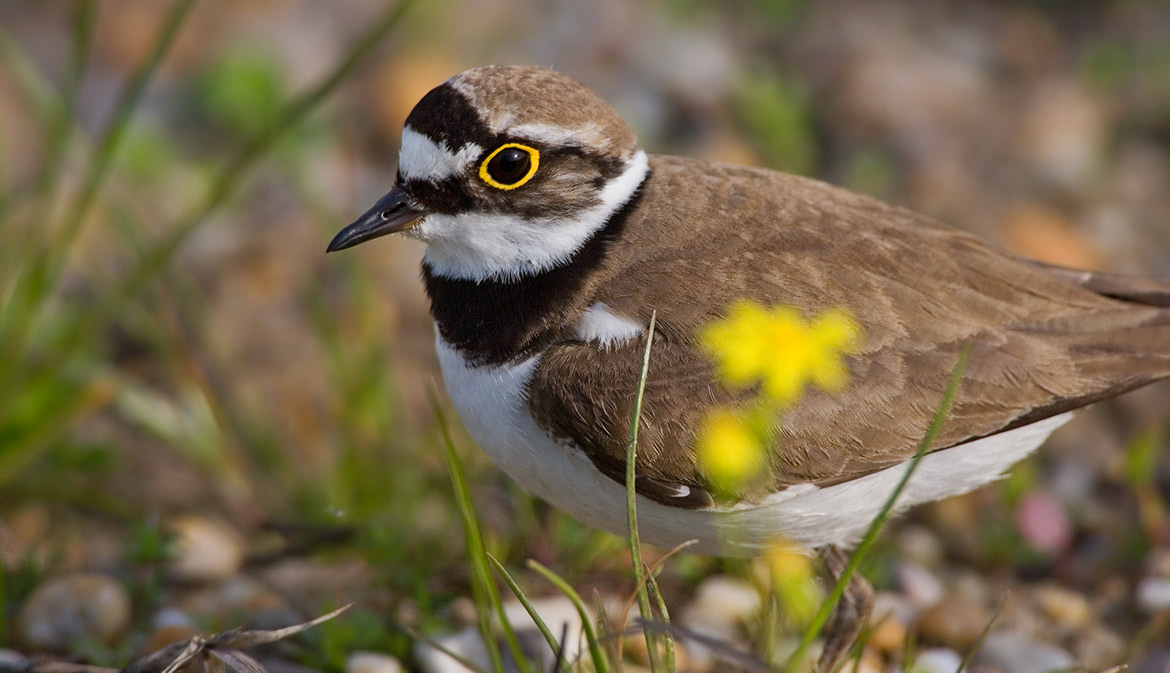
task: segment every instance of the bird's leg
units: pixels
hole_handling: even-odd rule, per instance
[[[872,585],[860,574],[855,573],[850,579],[825,628],[824,645],[818,663],[818,670],[822,673],[830,673],[844,657],[852,644],[856,641],[873,608],[874,600],[874,591]],[[848,555],[843,548],[833,545],[819,548],[819,554],[834,582],[839,579],[848,562]]]

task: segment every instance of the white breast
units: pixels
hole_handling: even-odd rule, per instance
[[[460,353],[436,336],[436,346],[446,387],[473,440],[519,485],[590,526],[624,536],[626,524],[624,487],[600,473],[580,450],[554,442],[536,425],[527,408],[526,385],[539,362],[539,355],[516,365],[471,367]],[[690,510],[668,507],[640,496],[636,502],[641,540],[668,548],[692,539],[699,541],[687,551],[714,555],[753,556],[783,537],[809,547],[856,544],[904,472],[904,464],[824,489],[809,485],[791,487],[759,503],[724,509]],[[899,500],[898,509],[968,491],[999,477],[1007,468],[1030,453],[1072,415],[1064,414],[1024,427],[927,455]]]

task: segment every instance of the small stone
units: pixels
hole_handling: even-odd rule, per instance
[[[1102,258],[1092,241],[1067,218],[1058,211],[1040,204],[1024,204],[1013,208],[1004,215],[1000,225],[1007,246],[1013,251],[1028,257],[1053,264],[1089,269],[1099,268],[1104,265]]]
[[[1048,553],[1058,553],[1068,548],[1072,541],[1073,531],[1063,504],[1051,494],[1038,489],[1026,495],[1017,506],[1015,513],[1016,524],[1023,538],[1036,549]]]
[[[70,645],[87,640],[110,644],[125,631],[130,622],[131,610],[129,595],[121,583],[109,576],[96,573],[81,572],[55,578],[43,584],[34,591],[19,614],[17,632],[26,645],[36,650],[59,652],[66,652]]]
[[[155,652],[175,643],[186,641],[202,633],[192,625],[181,625],[175,624],[157,628],[152,632],[143,646],[141,651],[148,654]]]
[[[759,591],[750,583],[727,576],[716,575],[706,579],[697,586],[694,600],[686,610],[694,617],[701,611],[702,621],[721,620],[729,623],[740,624],[755,616],[761,608],[762,603]]]
[[[936,567],[943,558],[943,547],[936,534],[926,527],[918,525],[905,525],[898,533],[898,546],[901,553],[900,557],[906,560],[916,562],[925,567]]]
[[[1156,548],[1149,551],[1145,563],[1148,573],[1153,576],[1170,576],[1170,549],[1162,548]]]
[[[1047,616],[1060,625],[1071,630],[1079,629],[1088,624],[1092,616],[1089,604],[1085,597],[1077,593],[1055,585],[1041,585],[1035,592],[1036,601]]]
[[[206,518],[192,516],[177,519],[170,523],[170,529],[176,535],[173,547],[173,556],[168,565],[169,572],[175,579],[191,582],[208,582],[233,577],[241,568],[244,556],[243,544],[239,535],[224,524]]]
[[[1071,188],[1086,181],[1100,165],[1102,151],[1109,131],[1110,118],[1102,98],[1095,95],[1074,78],[1035,83],[1031,92],[1031,101],[1020,120],[1020,136],[1015,144],[1032,166],[1034,171],[1059,186]]]
[[[975,601],[963,593],[951,592],[921,616],[919,631],[924,638],[948,647],[965,650],[975,643],[992,618],[991,612],[981,603]]]
[[[919,652],[909,670],[919,673],[954,673],[959,670],[962,664],[962,658],[954,651],[943,648],[931,648]]]
[[[730,643],[737,643],[742,637],[742,624],[757,614],[762,605],[759,591],[752,585],[744,581],[727,576],[716,575],[707,578],[697,586],[694,600],[682,610],[680,621],[684,626],[704,635]],[[698,665],[714,664],[715,654],[709,648],[694,642],[689,654]]]
[[[575,605],[565,596],[553,596],[546,598],[530,599],[530,604],[543,621],[559,640],[563,632],[567,634],[564,646],[564,654],[570,660],[576,660],[581,654],[581,646],[584,642],[582,621]],[[506,618],[519,635],[529,631],[533,636],[532,641],[551,663],[555,658],[555,653],[550,649],[525,607],[517,601],[511,601],[503,605]]]
[[[861,651],[861,655],[854,666],[852,660],[840,669],[843,673],[884,673],[884,668],[881,656],[868,647]]]
[[[243,617],[251,618],[263,612],[287,609],[288,605],[284,598],[253,578],[241,575],[217,584],[199,588],[184,595],[177,603],[176,607],[189,615],[215,623],[223,623]]]
[[[1123,638],[1101,625],[1094,624],[1078,632],[1072,641],[1073,655],[1078,664],[1087,670],[1103,671],[1118,664],[1124,657],[1128,644]]]
[[[28,659],[22,655],[14,651],[0,648],[0,669],[7,670],[22,670],[28,667],[29,663]]]
[[[869,645],[883,654],[900,654],[905,647],[908,625],[912,623],[916,615],[914,608],[900,596],[891,592],[881,591],[876,593],[869,624],[873,630],[870,636]]]
[[[899,618],[892,614],[888,614],[885,618],[879,621],[871,633],[868,644],[880,652],[891,654],[901,653],[905,645],[907,633],[906,625]]]
[[[435,642],[446,650],[459,655],[477,665],[483,670],[490,670],[492,666],[486,647],[477,629],[473,627],[468,627],[456,633],[434,638]],[[414,643],[414,658],[423,673],[468,673],[469,669],[444,652],[420,640]]]
[[[373,652],[361,651],[356,651],[349,654],[346,660],[345,673],[401,673],[404,669],[400,661],[391,655]]]
[[[1160,577],[1147,577],[1140,581],[1135,590],[1137,605],[1145,612],[1151,614],[1158,613],[1170,607],[1170,578]]]
[[[1155,646],[1148,648],[1135,658],[1125,669],[1126,673],[1164,673],[1170,669],[1170,649],[1163,646]]]
[[[1006,673],[1040,673],[1073,668],[1076,662],[1069,653],[1050,644],[1033,640],[1016,631],[997,631],[988,635],[974,658],[975,664],[998,669]]]
[[[944,591],[941,583],[934,574],[920,564],[909,561],[903,561],[898,564],[896,571],[896,579],[901,592],[912,606],[918,609],[926,609],[936,604],[943,597]]]

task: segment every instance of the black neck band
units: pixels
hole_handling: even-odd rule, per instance
[[[478,365],[497,364],[525,358],[545,347],[565,329],[570,318],[561,309],[597,270],[605,258],[610,243],[619,237],[630,215],[641,200],[645,178],[627,202],[608,219],[565,264],[537,274],[512,280],[471,280],[450,278],[438,275],[424,262],[422,268],[426,291],[431,301],[431,313],[444,340]]]

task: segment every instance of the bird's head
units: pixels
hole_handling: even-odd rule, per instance
[[[454,278],[507,280],[538,273],[564,263],[632,197],[648,174],[648,160],[634,133],[609,104],[579,82],[549,69],[518,66],[490,66],[467,70],[428,92],[408,115],[403,132],[395,187],[355,222],[341,231],[328,246],[331,252],[400,231],[428,242],[426,260],[433,273]]]

